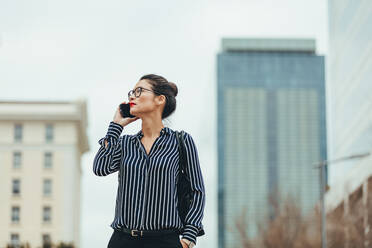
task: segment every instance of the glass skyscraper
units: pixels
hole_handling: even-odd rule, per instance
[[[218,235],[220,248],[239,246],[238,233],[233,221],[246,209],[247,232],[250,238],[257,236],[257,223],[265,223],[272,215],[269,199],[271,195],[279,202],[288,195],[295,198],[304,212],[314,207],[318,201],[320,193],[319,172],[313,165],[327,156],[326,139],[324,57],[315,54],[315,41],[310,39],[222,39],[222,50],[218,55],[218,166]]]

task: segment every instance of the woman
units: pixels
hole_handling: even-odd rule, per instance
[[[149,247],[164,248],[180,248],[193,247],[196,243],[197,230],[202,227],[201,221],[203,217],[205,202],[205,190],[196,147],[191,135],[185,132],[184,140],[186,149],[187,166],[186,173],[189,178],[194,196],[193,201],[183,225],[179,217],[177,207],[177,187],[179,167],[178,144],[174,130],[163,125],[162,119],[166,118],[175,111],[176,107],[177,86],[158,75],[150,74],[142,77],[135,86],[128,94],[131,114],[136,117],[130,118],[123,118],[118,107],[112,121],[110,122],[106,136],[99,140],[100,147],[94,159],[93,168],[94,173],[99,176],[105,176],[114,172],[118,171],[118,187],[114,220],[111,225],[114,231],[108,244],[108,248],[134,248],[138,247],[145,248]],[[142,128],[137,134],[120,136],[124,127],[137,119],[142,119]]]

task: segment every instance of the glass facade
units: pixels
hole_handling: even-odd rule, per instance
[[[355,154],[364,153],[372,150],[372,119],[370,118],[372,106],[372,69],[372,13],[372,1],[345,1],[329,0],[329,59],[327,64],[328,78],[328,90],[327,97],[329,101],[329,157],[335,159]],[[364,158],[362,161],[351,160],[347,162],[340,163],[334,166],[330,166],[330,185],[343,181],[344,177],[354,165],[367,162]]]
[[[246,210],[245,220],[248,235],[253,238],[257,233],[257,223],[264,223],[274,214],[270,206],[269,198],[279,201],[288,195],[297,199],[303,211],[311,210],[319,200],[319,171],[313,168],[314,163],[326,158],[326,125],[325,112],[324,57],[310,52],[241,51],[241,47],[239,51],[222,51],[218,56],[218,192],[218,235],[220,248],[239,246],[239,237],[234,221]]]

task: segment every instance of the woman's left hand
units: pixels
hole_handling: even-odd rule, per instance
[[[188,248],[188,245],[181,239],[180,241],[183,248]]]
[[[183,239],[181,239],[181,244],[183,248],[192,248],[196,245],[195,244],[194,242],[191,242],[186,239],[181,238]]]

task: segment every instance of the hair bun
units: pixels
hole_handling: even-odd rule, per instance
[[[176,97],[178,93],[178,89],[175,83],[171,82],[168,82],[171,87],[174,94],[174,97]]]

